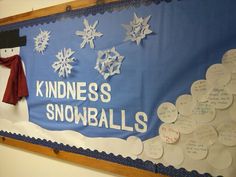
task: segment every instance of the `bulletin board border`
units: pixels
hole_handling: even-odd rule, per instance
[[[130,169],[134,168],[137,170],[142,170],[146,171],[148,176],[155,174],[156,177],[166,177],[162,175],[181,177],[185,176],[188,177],[213,177],[209,173],[201,174],[194,170],[190,172],[183,168],[177,169],[172,166],[165,167],[163,164],[155,164],[150,161],[144,161],[140,159],[133,160],[129,157],[125,158],[120,155],[116,157],[113,153],[107,154],[104,152],[92,151],[88,149],[78,148],[74,146],[72,147],[68,145],[60,144],[56,142],[33,138],[18,134],[5,132],[6,131],[0,131],[0,136],[1,140],[0,143],[4,144],[8,144],[6,138],[14,139],[20,141],[16,144],[13,145],[17,147],[22,147],[18,144],[24,144],[24,142],[28,143],[27,146],[37,145],[42,146],[49,148],[48,150],[54,155],[47,154],[47,155],[60,158],[60,152],[67,152],[72,153],[75,155],[80,154],[78,155],[86,156],[86,158],[91,158],[111,162],[115,164],[119,164],[123,166],[128,166],[130,171]],[[121,169],[117,171],[110,171],[117,174],[124,175]],[[132,176],[135,175],[131,170],[130,175],[129,172],[124,172],[127,174],[124,176]],[[69,159],[62,158],[62,159],[72,161],[69,157]],[[42,154],[46,154],[40,151],[38,152]],[[31,149],[30,147],[25,149]],[[102,167],[98,169],[103,169]],[[80,162],[77,163],[80,164]],[[135,176],[138,177],[138,175]]]
[[[86,17],[89,15],[104,14],[105,12],[109,12],[120,11],[127,8],[132,7],[139,7],[142,5],[149,5],[153,3],[158,4],[166,2],[167,4],[173,0],[85,0],[87,1],[79,0],[74,1],[50,7],[44,8],[37,10],[35,10],[21,14],[0,19],[0,31],[11,30],[17,28],[35,26],[33,25],[44,24],[54,22],[63,18],[67,18],[82,17],[82,16]],[[175,0],[180,1],[182,0]]]

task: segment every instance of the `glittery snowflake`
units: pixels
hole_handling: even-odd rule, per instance
[[[48,43],[50,36],[50,32],[45,30],[46,31],[42,31],[40,28],[40,33],[34,38],[35,46],[35,50],[40,53],[43,54],[43,53],[48,45]]]
[[[125,24],[123,24],[123,26],[126,30],[126,36],[125,41],[126,41],[130,40],[134,42],[134,41],[139,45],[142,39],[143,39],[147,36],[146,35],[153,33],[152,32],[149,28],[150,27],[148,23],[148,20],[149,22],[151,16],[149,16],[143,19],[142,17],[139,18],[134,12],[134,17],[133,21],[129,22],[131,23],[127,25]]]
[[[114,46],[112,49],[101,51],[98,52],[98,55],[96,64],[95,69],[98,70],[101,75],[103,75],[104,79],[108,79],[107,78],[116,74],[120,74],[120,70],[121,64],[124,58],[124,57],[119,54],[116,50]]]
[[[53,67],[55,72],[58,72],[59,77],[68,77],[69,74],[71,74],[71,70],[73,67],[70,63],[74,62],[75,58],[71,56],[74,54],[74,50],[73,52],[70,48],[68,49],[64,48],[64,50],[61,50],[56,56],[58,60],[59,61],[55,61],[52,66]]]
[[[95,47],[94,45],[94,41],[96,37],[101,37],[103,34],[99,32],[96,31],[96,27],[98,23],[98,20],[96,21],[95,22],[93,25],[89,25],[88,21],[85,19],[84,18],[84,22],[83,22],[85,27],[83,31],[76,31],[76,35],[81,36],[82,36],[83,41],[82,42],[80,46],[82,48],[84,48],[86,44],[89,44],[91,49]]]

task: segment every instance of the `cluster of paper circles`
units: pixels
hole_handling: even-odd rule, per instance
[[[220,170],[228,168],[232,163],[233,158],[229,151],[224,147],[226,146],[231,147],[236,145],[236,103],[234,103],[234,96],[236,93],[236,49],[232,49],[225,53],[222,59],[222,64],[214,64],[208,68],[206,75],[206,79],[196,80],[191,86],[191,94],[184,94],[179,96],[176,100],[175,105],[169,102],[165,102],[160,105],[157,110],[157,114],[162,123],[159,128],[159,135],[162,142],[158,141],[151,141],[145,144],[146,154],[149,158],[158,159],[163,157],[164,161],[172,165],[178,166],[184,161],[184,154],[194,160],[202,160],[204,159],[213,167]],[[179,142],[184,144],[184,146],[180,146]],[[180,134],[184,137],[180,139]],[[222,123],[224,118],[226,122]],[[221,117],[225,114],[225,118]],[[220,144],[220,148],[216,147]],[[222,124],[221,127],[217,125]]]

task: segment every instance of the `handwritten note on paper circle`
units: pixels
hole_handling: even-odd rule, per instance
[[[217,109],[225,109],[229,107],[232,103],[233,102],[233,98],[232,94],[229,94],[223,87],[221,88],[214,88],[209,95],[208,99],[209,103],[210,104],[216,108]]]
[[[163,103],[159,106],[157,110],[157,114],[158,116],[161,120],[162,121],[166,123],[171,123],[175,121],[176,121],[178,114],[176,107],[172,103],[168,102],[164,102],[166,103]]]
[[[229,109],[229,115],[231,119],[232,120],[236,122],[236,101]]]
[[[197,81],[196,81],[192,84],[191,89],[191,93],[196,100],[200,102],[204,102],[207,101],[209,92],[210,92],[210,88],[211,88],[210,84],[205,80],[199,80]]]
[[[196,127],[196,122],[190,117],[184,116],[180,114],[179,113],[178,118],[174,125],[179,132],[183,134],[189,134],[193,132]]]
[[[164,152],[162,143],[159,140],[155,139],[151,139],[153,140],[149,140],[145,142],[144,147],[144,151],[147,156],[153,159],[158,159],[162,157],[163,153]]]
[[[182,95],[177,98],[176,103],[176,107],[180,114],[187,116],[191,115],[192,113],[193,107],[195,106],[196,102],[191,95],[190,95],[184,94],[186,95]]]
[[[161,138],[161,139],[163,142],[171,144],[177,142],[179,139],[180,135],[179,131],[175,128],[173,124],[169,124],[166,123],[162,124],[159,128],[159,134]]]
[[[203,144],[196,140],[191,139],[190,141],[189,139],[185,145],[184,149],[186,154],[191,158],[195,160],[200,160],[206,158],[207,154],[208,154],[208,150],[207,146]]]
[[[231,79],[229,83],[226,85],[226,90],[229,92],[227,93],[236,94],[236,73],[232,73],[231,75]]]
[[[197,127],[194,132],[194,136],[196,140],[205,145],[210,145],[214,144],[218,137],[217,131],[216,130],[213,126],[207,125],[201,125]]]
[[[232,72],[236,72],[236,49],[232,49],[228,51],[223,55],[222,62],[222,64],[228,69]]]
[[[215,109],[213,106],[206,102],[202,103],[203,102],[197,102],[196,106],[194,107],[193,112],[191,116],[192,118],[198,122],[202,123],[206,123],[211,121],[214,120],[216,114]]]
[[[221,125],[218,129],[219,133],[219,141],[223,144],[227,146],[236,146],[236,124],[234,123],[227,123],[229,124],[225,124]]]
[[[209,154],[207,158],[207,162],[213,167],[219,170],[227,169],[227,168],[231,166],[233,159],[231,153],[225,149],[221,147],[216,146],[215,148],[213,145],[213,147],[209,149]]]
[[[181,165],[184,160],[184,154],[182,149],[181,148],[181,147],[173,145],[166,145],[168,146],[164,147],[164,155],[163,157],[164,161],[171,165],[176,166]]]
[[[132,150],[132,154],[134,155],[138,155],[142,153],[143,149],[143,143],[140,138],[133,136],[131,136],[127,138],[127,143],[129,143],[129,146]]]

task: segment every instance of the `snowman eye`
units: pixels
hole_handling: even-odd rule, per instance
[[[5,54],[7,52],[6,48],[5,50]]]
[[[15,49],[11,49],[12,53],[14,50]]]

